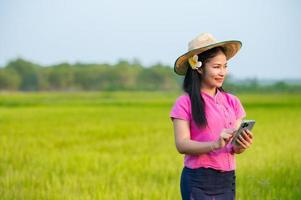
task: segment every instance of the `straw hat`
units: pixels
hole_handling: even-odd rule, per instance
[[[242,45],[241,41],[233,40],[218,42],[217,41],[211,34],[207,33],[203,33],[198,36],[194,39],[188,43],[188,52],[184,54],[177,59],[175,63],[174,68],[175,73],[179,74],[180,75],[185,75],[188,67],[190,67],[189,62],[188,64],[188,59],[207,50],[211,49],[215,47],[223,47],[225,50],[225,54],[228,61],[231,58],[238,52]]]

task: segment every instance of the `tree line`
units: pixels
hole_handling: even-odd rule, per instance
[[[7,63],[4,67],[0,68],[0,90],[3,91],[113,91],[120,90],[135,91],[139,90],[144,91],[152,91],[156,90],[167,91],[175,91],[180,89],[183,77],[176,75],[171,67],[159,63],[148,67],[143,67],[139,61],[130,62],[122,60],[115,64],[89,64],[77,63],[73,64],[65,63],[49,66],[44,66],[19,58]],[[301,84],[291,85],[280,81],[270,85],[261,85],[255,78],[241,83],[236,83],[231,80],[231,75],[223,85],[226,90],[238,92],[277,92],[281,91],[292,92],[301,92]]]
[[[108,64],[85,64],[79,63],[73,64],[65,63],[49,66],[42,66],[19,58],[8,63],[4,68],[0,68],[0,90],[40,91],[78,91],[89,90],[87,91],[100,90],[110,91],[119,90],[175,90],[178,86],[177,80],[173,74],[170,67],[161,64],[157,64],[147,68],[143,67],[137,60],[131,63],[126,61],[120,61],[116,64],[112,65]]]

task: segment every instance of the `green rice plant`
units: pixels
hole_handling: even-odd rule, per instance
[[[183,157],[175,149],[172,125],[169,115],[172,105],[179,93],[153,92],[106,92],[50,93],[1,93],[0,98],[0,199],[8,200],[15,199],[51,199],[55,200],[64,199],[99,199],[103,200],[138,199],[180,199],[179,181],[183,163]],[[237,156],[237,199],[301,199],[301,148],[299,143],[301,138],[301,95],[279,94],[260,95],[256,94],[238,94],[247,112],[247,118],[257,120],[253,131],[254,135],[254,145],[244,153]]]

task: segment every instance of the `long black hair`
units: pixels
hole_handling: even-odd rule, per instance
[[[207,126],[207,121],[205,113],[205,103],[203,98],[200,94],[201,87],[202,81],[202,75],[195,70],[194,70],[189,67],[188,67],[183,83],[183,90],[187,93],[188,93],[191,101],[191,105],[192,115],[194,121],[198,126],[202,126],[203,127]],[[209,60],[217,55],[220,51],[224,53],[225,55],[225,51],[224,48],[220,47],[216,47],[199,54],[198,55],[198,61],[201,61],[203,70],[205,65]],[[223,88],[218,88],[219,90],[224,91]]]

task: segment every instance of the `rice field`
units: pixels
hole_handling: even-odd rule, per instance
[[[179,179],[183,164],[183,156],[177,153],[174,143],[172,124],[169,118],[169,112],[175,99],[181,93],[149,92],[104,92],[68,93],[59,92],[55,93],[0,93],[0,200],[39,200],[43,199],[60,200],[83,200],[98,199],[102,200],[139,199],[180,199]],[[294,94],[238,94],[247,112],[247,118],[257,120],[253,132],[255,137],[253,146],[243,154],[237,156],[237,200],[260,199],[276,200],[285,199],[301,199],[301,94]]]

